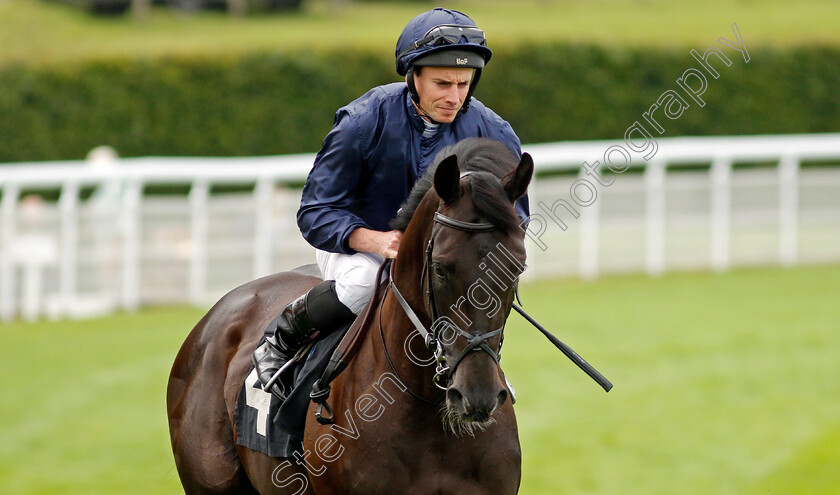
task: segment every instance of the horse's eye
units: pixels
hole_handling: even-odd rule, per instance
[[[433,266],[434,273],[437,277],[442,279],[445,278],[445,274],[444,270],[440,264],[436,262]]]

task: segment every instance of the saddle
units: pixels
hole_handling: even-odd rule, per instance
[[[310,399],[320,405],[316,417],[321,424],[329,424],[332,413],[328,406],[322,405],[329,395],[329,383],[343,371],[357,351],[360,343],[363,339],[364,335],[363,329],[368,327],[388,279],[382,280],[383,271],[390,265],[390,260],[385,260],[377,271],[376,279],[380,282],[375,285],[373,294],[361,314],[350,324],[349,328],[345,330],[341,328],[335,329],[330,335],[334,333],[342,333],[343,337],[334,351],[330,360],[322,376],[313,386]],[[298,267],[290,271],[297,273],[318,278],[322,277],[320,269],[317,264],[306,264]],[[313,343],[301,349],[292,359],[292,370],[312,355],[310,349],[317,343]],[[322,416],[322,410],[324,406],[328,411],[328,416]],[[272,321],[270,327],[276,326],[276,321]],[[293,381],[292,385],[297,386],[297,382]]]
[[[330,382],[344,370],[358,350],[364,338],[364,329],[369,327],[387,280],[382,281],[383,269],[389,265],[387,260],[379,269],[376,277],[379,281],[365,310],[350,324],[338,329],[314,343],[309,351],[301,355],[298,362],[292,366],[294,370],[281,378],[291,390],[286,400],[281,403],[273,394],[263,391],[252,367],[240,391],[235,410],[236,432],[236,443],[272,457],[289,457],[301,451],[306,418],[310,400],[318,404],[316,419],[324,425],[332,421],[332,412],[325,402],[329,396]],[[320,278],[320,271],[315,264],[294,268],[293,272]],[[324,416],[322,408],[327,408],[328,413]]]

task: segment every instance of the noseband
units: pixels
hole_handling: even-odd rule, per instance
[[[471,352],[483,351],[489,354],[497,364],[500,360],[501,342],[498,350],[493,350],[488,344],[486,340],[503,334],[504,324],[498,329],[485,333],[476,332],[470,333],[463,330],[446,317],[441,318],[434,292],[431,265],[435,238],[441,227],[447,227],[470,233],[484,233],[497,230],[492,223],[477,223],[461,221],[444,215],[438,211],[434,217],[435,224],[426,248],[426,253],[421,278],[426,282],[427,306],[431,308],[433,321],[431,330],[427,329],[402,295],[396,286],[392,275],[388,286],[394,293],[401,307],[423,338],[428,349],[432,351],[436,361],[436,370],[433,379],[434,385],[444,391],[448,389],[448,382],[462,360]],[[455,333],[454,338],[464,337],[468,343],[451,365],[446,360],[444,347],[441,343],[441,330],[447,327]],[[444,322],[443,326],[437,323]]]

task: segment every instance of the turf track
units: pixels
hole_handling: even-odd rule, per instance
[[[678,274],[656,279],[641,277],[606,278],[593,284],[567,280],[528,285],[523,291],[524,307],[615,382],[615,389],[607,395],[516,315],[510,319],[502,364],[519,393],[517,406],[524,456],[523,494],[830,494],[840,493],[840,400],[840,308],[840,266],[740,271],[727,274]],[[166,431],[164,392],[169,366],[182,340],[203,310],[167,307],[93,320],[1,325],[0,330],[0,494],[163,494],[180,492]]]

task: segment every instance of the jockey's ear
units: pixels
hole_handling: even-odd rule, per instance
[[[508,176],[508,180],[504,183],[504,188],[510,200],[515,201],[524,195],[532,178],[534,167],[533,158],[527,153],[523,153],[520,162],[515,170]]]
[[[461,190],[460,185],[460,173],[457,162],[457,156],[453,154],[447,157],[440,162],[435,172],[434,179],[434,188],[437,193],[445,203],[450,203],[459,198]]]

